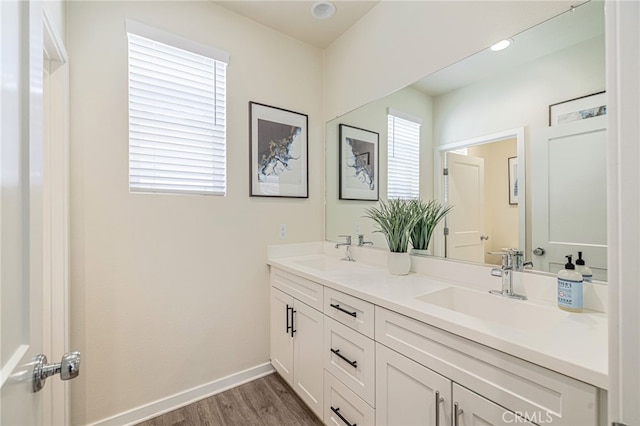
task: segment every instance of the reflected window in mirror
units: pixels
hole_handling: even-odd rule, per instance
[[[421,119],[407,115],[395,110],[389,109],[388,116],[388,135],[387,198],[414,199],[419,197],[419,163]]]

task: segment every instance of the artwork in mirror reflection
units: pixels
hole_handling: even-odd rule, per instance
[[[386,113],[390,107],[423,119],[420,146],[420,198],[450,201],[443,176],[444,147],[470,141],[468,146],[476,145],[484,137],[513,129],[522,129],[522,151],[513,146],[498,156],[484,157],[484,195],[473,194],[473,185],[465,184],[455,188],[462,194],[482,201],[483,205],[457,205],[448,218],[449,224],[463,212],[470,216],[458,219],[477,225],[477,234],[460,232],[459,252],[465,252],[464,244],[479,246],[472,261],[495,264],[500,262],[500,256],[486,254],[506,248],[524,249],[526,260],[532,261],[536,270],[554,273],[563,266],[564,255],[573,254],[575,259],[578,250],[588,253],[587,264],[599,274],[595,279],[606,280],[606,216],[600,207],[606,205],[606,178],[602,152],[606,138],[582,140],[577,136],[561,136],[568,143],[561,145],[548,144],[554,163],[539,159],[537,149],[549,134],[549,106],[605,90],[604,18],[602,2],[590,2],[511,38],[515,41],[510,48],[500,52],[482,51],[393,94],[364,106],[327,123],[326,200],[326,239],[335,240],[339,234],[364,234],[379,247],[386,247],[384,240],[363,216],[363,211],[370,203],[340,200],[338,194],[338,124],[347,123],[380,133],[380,166],[378,175],[381,199],[386,199]],[[431,253],[455,259],[468,259],[463,255],[457,255],[441,226],[433,237]],[[582,179],[598,190],[591,193],[588,205],[576,204],[593,214],[576,215],[575,209],[567,209],[587,187],[575,184]],[[508,158],[518,156],[518,173],[514,168],[511,183],[507,169]],[[552,127],[577,130],[578,123],[601,119],[597,117]],[[467,157],[482,157],[478,152],[490,148],[477,146],[467,152]],[[578,235],[567,233],[577,225],[589,231]],[[561,188],[556,183],[562,180],[574,182]],[[518,195],[513,194],[516,175],[518,179]],[[606,128],[592,131],[600,135],[606,134]],[[459,166],[469,175],[472,168]],[[541,202],[546,193],[548,202]]]
[[[340,184],[339,199],[344,200],[365,200],[374,201],[378,200],[378,153],[379,137],[378,133],[346,125],[340,123],[340,157],[339,162]]]

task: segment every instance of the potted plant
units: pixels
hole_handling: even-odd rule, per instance
[[[380,232],[384,234],[390,251],[388,258],[388,266],[390,274],[399,275],[406,275],[410,269],[410,258],[407,252],[410,237],[409,234],[417,218],[412,207],[413,200],[391,199],[386,202],[380,200],[379,207],[372,207],[365,210],[365,217],[372,219],[376,224],[377,229],[373,232]]]
[[[435,200],[426,201],[420,200],[411,200],[410,207],[415,218],[416,218],[410,231],[410,241],[413,247],[412,254],[427,255],[431,238],[434,230],[438,224],[454,206],[444,206]]]

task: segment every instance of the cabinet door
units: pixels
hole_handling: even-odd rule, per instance
[[[294,381],[293,388],[301,398],[316,414],[319,418],[323,419],[323,358],[322,354],[323,342],[323,314],[315,309],[295,299],[294,304],[294,351]]]
[[[270,354],[271,362],[275,369],[285,380],[291,386],[293,386],[293,347],[294,343],[289,326],[291,325],[291,315],[290,311],[293,309],[294,299],[290,296],[271,286],[270,321]]]
[[[534,425],[525,418],[517,415],[469,390],[454,383],[453,390],[454,412],[454,426],[480,426],[512,424],[533,426]],[[539,424],[551,423],[553,419],[550,414],[540,410],[539,412],[521,413],[522,415]]]
[[[377,343],[376,348],[376,425],[383,426],[421,425],[436,426],[451,425],[451,381],[427,368],[382,345]]]

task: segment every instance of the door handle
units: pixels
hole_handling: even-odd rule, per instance
[[[459,417],[463,412],[463,410],[459,408],[459,406],[458,402],[454,402],[454,426],[459,426]]]
[[[79,375],[81,356],[79,351],[64,354],[60,363],[47,364],[47,358],[44,354],[40,354],[35,357],[33,375],[33,393],[40,391],[43,387],[47,378],[59,373],[61,380],[71,380]]]
[[[440,396],[440,392],[436,390],[435,395],[435,426],[440,426],[440,405],[443,401],[444,403],[444,398]]]
[[[481,242],[482,241],[485,241],[489,239],[489,236],[487,235],[482,234],[480,237]]]
[[[545,249],[540,247],[538,247],[533,250],[533,254],[537,256],[541,256],[545,254]]]

